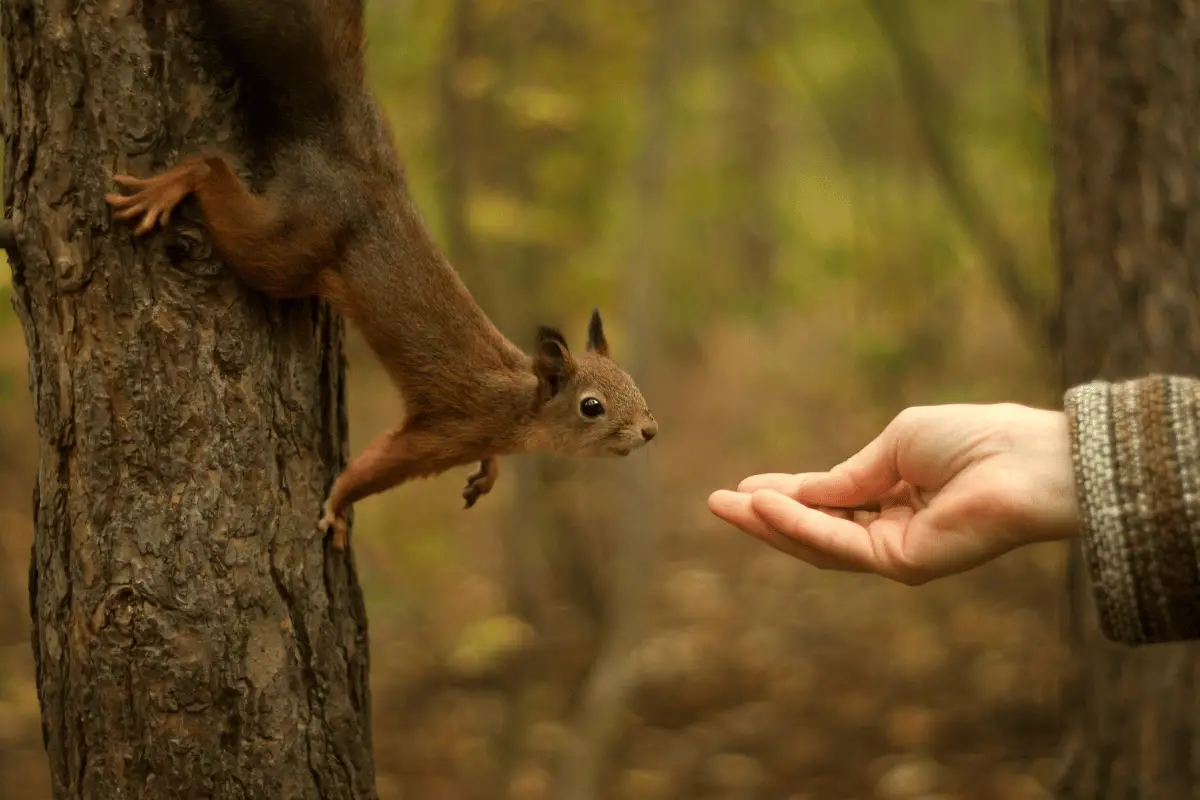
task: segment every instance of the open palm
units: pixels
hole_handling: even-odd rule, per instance
[[[1008,404],[988,406],[952,405],[909,409],[897,416],[881,435],[849,460],[825,473],[755,475],[742,481],[736,492],[718,491],[708,499],[713,513],[779,550],[820,568],[875,573],[912,586],[973,568],[1028,542],[1070,536],[1078,525],[1066,419],[1061,414]],[[871,503],[875,510],[847,510]]]

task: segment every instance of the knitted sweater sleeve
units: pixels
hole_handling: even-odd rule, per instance
[[[1070,426],[1077,495],[1081,511],[1083,551],[1097,606],[1102,632],[1110,639],[1130,646],[1200,638],[1200,379],[1155,375],[1118,383],[1094,382],[1073,387],[1065,394],[1064,403]]]

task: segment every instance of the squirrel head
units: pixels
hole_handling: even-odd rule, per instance
[[[649,442],[657,434],[658,424],[634,380],[611,359],[599,311],[594,310],[589,324],[586,353],[572,354],[560,330],[542,326],[538,330],[532,368],[537,378],[536,423],[538,438],[546,442],[552,450],[563,454],[625,456]]]

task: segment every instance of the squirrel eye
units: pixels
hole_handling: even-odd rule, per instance
[[[580,406],[580,411],[585,417],[594,418],[599,416],[604,413],[604,408],[602,403],[595,397],[587,397],[582,400]]]

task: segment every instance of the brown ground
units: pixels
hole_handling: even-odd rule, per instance
[[[653,400],[664,432],[643,457],[655,460],[664,543],[628,726],[600,796],[608,798],[971,798],[1047,798],[1037,782],[1052,776],[1058,729],[1059,619],[1063,552],[1050,546],[1012,555],[969,575],[913,590],[864,577],[822,573],[790,560],[714,522],[703,505],[707,492],[757,470],[820,468],[851,452],[904,404],[933,401],[918,386],[881,401],[877,385],[864,381],[839,333],[853,304],[850,297],[757,332],[730,326],[711,331],[699,347],[704,357],[670,364],[661,373],[668,390]],[[490,798],[507,767],[515,798],[550,798],[551,771],[566,730],[563,712],[595,642],[577,608],[554,609],[554,635],[542,642],[522,725],[509,729],[505,695],[496,682],[517,672],[532,641],[528,629],[505,614],[496,526],[510,498],[511,480],[468,514],[460,512],[458,472],[425,486],[403,488],[361,504],[353,542],[366,588],[371,621],[378,779],[381,798]],[[36,454],[19,327],[5,308],[0,317],[0,547],[5,576],[0,586],[0,781],[9,796],[38,800],[48,796],[28,638],[25,584],[31,534],[30,499]],[[1032,389],[1036,367],[986,293],[967,292],[980,308],[968,308],[943,373],[961,376],[974,398],[1053,402]],[[394,420],[396,404],[380,373],[354,340],[351,398],[353,449]],[[567,489],[584,530],[595,529],[612,497],[588,489],[584,465]]]

